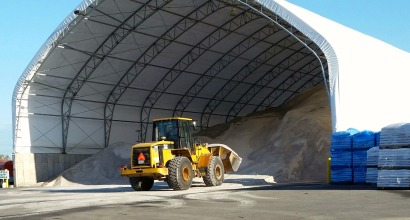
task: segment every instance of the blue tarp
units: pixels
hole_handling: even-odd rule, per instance
[[[363,131],[353,135],[353,140],[352,138],[353,144],[353,149],[370,149],[370,148],[375,146],[375,139],[376,137],[374,132],[370,131]]]
[[[342,131],[333,133],[331,137],[331,149],[336,150],[350,150],[352,147],[352,138],[354,134],[358,133],[359,132],[355,129],[350,129],[347,131]]]

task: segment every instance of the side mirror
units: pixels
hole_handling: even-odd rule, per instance
[[[195,121],[192,122],[193,128],[196,132],[197,128],[197,121],[193,120]]]

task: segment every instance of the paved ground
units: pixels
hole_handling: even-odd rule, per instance
[[[378,190],[372,186],[349,185],[351,186],[309,184],[279,185],[255,185],[244,180],[229,181],[222,186],[209,188],[199,183],[187,191],[170,191],[164,183],[157,183],[152,191],[146,192],[136,192],[127,186],[75,186],[71,187],[0,189],[0,219],[126,219],[216,219],[395,219],[410,219],[410,190]]]

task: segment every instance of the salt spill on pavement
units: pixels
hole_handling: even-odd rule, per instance
[[[160,204],[161,208],[172,208],[185,206],[185,199],[173,199],[176,197],[205,200],[212,198],[227,198],[228,194],[227,190],[249,188],[272,183],[265,182],[273,180],[270,176],[256,175],[227,175],[226,177],[226,181],[222,186],[214,187],[205,187],[201,178],[195,178],[193,185],[189,190],[183,191],[174,191],[168,188],[167,184],[163,182],[155,182],[153,189],[149,191],[136,192],[128,185],[81,185],[79,184],[67,186],[41,187],[6,189],[1,189],[0,206],[0,218],[20,216],[26,216],[63,210],[68,209],[110,205],[117,204],[126,204],[137,203],[147,201],[168,201]],[[240,206],[248,207],[255,203],[250,199],[242,198],[237,200],[229,192],[229,197],[238,202]],[[156,203],[149,203],[154,205]]]

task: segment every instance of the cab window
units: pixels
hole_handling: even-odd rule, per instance
[[[171,121],[160,121],[154,122],[154,127],[153,140],[156,141],[160,139],[162,138],[160,137],[165,137],[165,140],[171,141],[175,141],[174,142],[178,140],[178,126],[177,121],[173,120],[169,120]]]

